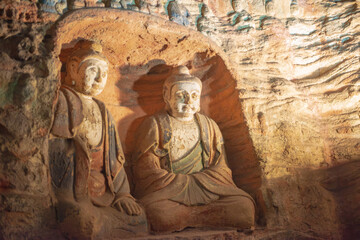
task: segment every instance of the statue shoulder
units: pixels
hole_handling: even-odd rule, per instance
[[[147,130],[155,128],[157,128],[157,126],[156,115],[152,115],[147,117],[141,122],[140,127],[139,126],[138,132],[141,131]]]
[[[69,138],[74,136],[76,128],[80,125],[84,118],[83,113],[83,107],[82,102],[80,98],[76,93],[76,92],[66,87],[60,87],[59,93],[54,115],[54,119],[51,132],[56,136],[61,137]]]
[[[159,129],[166,125],[170,122],[168,113],[164,112],[160,112],[153,115],[146,117],[143,121],[141,125],[141,128],[144,129],[150,129],[155,128]]]
[[[159,129],[160,128],[158,119],[160,118],[161,120],[162,116],[160,114],[156,114],[147,117],[143,120],[139,126],[139,127],[136,132],[136,138],[138,143],[146,143],[146,145],[150,144],[150,142],[154,141],[158,141]]]
[[[136,139],[136,149],[133,154],[132,158],[133,163],[134,163],[144,154],[148,151],[151,151],[155,153],[156,150],[159,145],[159,128],[158,124],[157,119],[156,120],[157,115],[151,115],[153,116],[146,117],[139,126],[138,130],[137,128],[135,139]]]
[[[211,118],[205,115],[198,113],[196,114],[198,119],[200,120],[200,124],[202,124],[206,123],[206,124],[211,126],[212,127],[218,128],[218,126],[216,122]]]
[[[214,132],[214,136],[215,136],[218,142],[223,143],[223,139],[222,134],[218,125],[214,120],[209,117],[199,113],[197,113],[197,118],[198,118],[202,129],[204,129],[203,131],[207,131],[206,128],[207,129],[212,132]]]

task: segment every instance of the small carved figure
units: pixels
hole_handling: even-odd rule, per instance
[[[230,24],[233,26],[237,26],[237,30],[241,31],[245,31],[247,32],[251,30],[251,29],[255,29],[255,24],[251,16],[245,9],[244,2],[243,2],[239,0],[232,0],[232,5],[233,11],[228,14]]]
[[[222,45],[222,40],[216,36],[218,35],[214,33],[217,31],[217,26],[216,26],[218,22],[216,20],[214,22],[214,18],[215,19],[217,18],[211,14],[210,10],[206,4],[202,3],[200,9],[200,13],[196,21],[196,26],[198,31],[207,36],[215,42],[220,46]]]
[[[105,7],[105,5],[102,0],[69,0],[67,1],[68,9],[71,10],[87,7]]]
[[[109,2],[109,5],[105,4],[106,7],[109,7],[121,9],[127,9],[128,7],[127,8],[127,4],[126,0],[112,0],[107,2]]]
[[[84,8],[85,6],[85,1],[83,0],[68,0],[67,2],[68,8],[69,10],[73,10],[81,8]]]
[[[103,103],[93,97],[101,93],[106,85],[108,70],[108,61],[102,53],[101,45],[93,42],[81,41],[75,46],[75,50],[68,59],[66,65],[66,76],[59,93],[51,134],[56,138],[51,142],[49,147],[51,172],[52,180],[59,203],[57,207],[60,215],[66,215],[57,219],[64,224],[63,230],[67,232],[74,237],[87,237],[95,235],[100,231],[105,232],[114,231],[114,229],[131,229],[130,225],[138,225],[143,227],[140,231],[147,231],[144,216],[130,217],[142,214],[142,210],[130,193],[129,185],[126,173],[124,169],[124,156],[114,121]],[[80,223],[85,221],[85,229],[72,229]],[[69,215],[64,213],[69,210]],[[68,209],[78,209],[72,211]]]
[[[202,4],[201,6],[200,13],[199,17],[197,19],[196,26],[198,31],[202,32],[202,33],[206,34],[209,30],[210,21],[208,16],[209,14],[209,10],[206,4]]]
[[[227,163],[222,135],[216,123],[211,119],[199,113],[202,83],[199,79],[189,74],[189,70],[185,66],[181,66],[164,82],[163,95],[166,106],[166,111],[157,114],[145,120],[139,129],[137,137],[137,150],[133,157],[133,170],[136,194],[145,207],[150,226],[153,232],[167,232],[178,231],[188,227],[233,227],[239,229],[252,228],[254,224],[255,204],[249,194],[236,187],[232,179],[232,174]]]
[[[145,8],[150,15],[151,12],[150,11],[149,4],[144,0],[134,0],[135,5],[138,9],[140,12],[144,12]]]
[[[274,0],[265,0],[265,9],[267,14],[273,14],[274,12]]]
[[[237,0],[232,0],[231,3],[232,7],[235,12],[240,12],[240,11],[244,10],[243,2],[245,1]]]
[[[58,13],[57,8],[56,6],[60,6],[66,4],[66,0],[41,0],[39,1],[40,9],[41,11],[46,12],[54,13]],[[66,7],[65,7],[61,10],[63,11]]]
[[[290,7],[290,11],[292,15],[297,15],[299,13],[299,9],[298,5],[297,0],[291,0]]]
[[[190,14],[188,10],[184,7],[183,6],[181,10],[177,1],[177,0],[170,0],[168,3],[167,7],[168,17],[169,15],[169,20],[177,23],[181,25],[188,26],[189,24],[188,18],[190,17]]]
[[[67,3],[66,1],[62,1],[57,3],[56,2],[55,8],[57,13],[61,15],[65,13],[67,10]]]

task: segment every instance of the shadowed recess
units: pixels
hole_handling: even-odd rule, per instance
[[[108,80],[105,90],[97,97],[105,103],[115,119],[123,146],[127,161],[131,160],[131,153],[136,146],[133,146],[135,132],[145,117],[153,114],[163,109],[164,105],[162,98],[162,86],[164,81],[169,75],[173,67],[180,65],[186,65],[192,74],[200,78],[203,83],[203,88],[201,100],[201,112],[213,118],[218,124],[223,134],[229,165],[232,170],[235,183],[241,188],[253,195],[257,202],[263,201],[259,190],[261,183],[261,174],[259,165],[244,117],[241,106],[234,76],[231,72],[227,58],[220,48],[200,33],[165,20],[138,13],[111,9],[96,9],[96,15],[93,9],[82,9],[65,16],[58,24],[54,35],[55,41],[53,55],[59,58],[62,65],[60,76],[64,77],[65,69],[64,64],[75,43],[81,39],[95,40],[103,45],[103,53],[110,61]]]

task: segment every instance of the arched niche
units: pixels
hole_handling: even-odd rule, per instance
[[[233,172],[234,180],[239,187],[247,191],[258,199],[259,189],[261,185],[261,175],[258,162],[243,114],[236,86],[236,78],[231,69],[229,61],[222,50],[202,34],[172,22],[153,16],[130,11],[126,11],[114,9],[94,8],[77,10],[65,15],[56,23],[53,34],[53,57],[60,59],[62,78],[65,70],[63,65],[76,42],[82,39],[94,40],[102,44],[104,55],[108,58],[110,65],[107,85],[103,93],[97,97],[104,102],[112,114],[116,122],[127,160],[130,160],[130,156],[133,149],[135,131],[144,118],[155,113],[165,107],[162,98],[162,85],[172,67],[180,65],[188,65],[192,74],[203,80],[203,89],[201,101],[202,112],[215,120],[223,133],[229,165]],[[60,70],[60,65],[55,68]]]

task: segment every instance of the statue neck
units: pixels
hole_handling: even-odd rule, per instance
[[[87,95],[77,92],[78,94],[81,98],[83,100],[86,102],[90,102],[93,101],[93,97],[88,95]]]
[[[183,117],[179,116],[175,116],[170,112],[172,111],[168,111],[168,114],[172,117],[177,120],[185,123],[192,122],[194,121],[194,114],[189,116]]]

